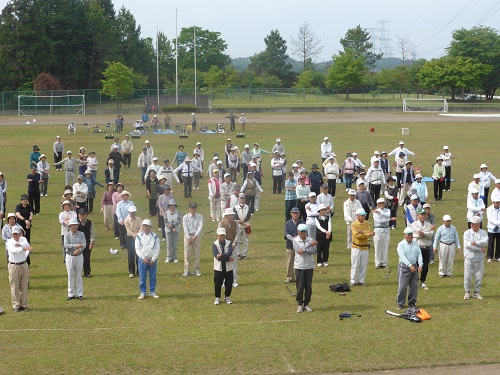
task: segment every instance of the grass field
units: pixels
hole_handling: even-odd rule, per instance
[[[130,374],[135,373],[168,374],[250,374],[317,373],[498,363],[500,359],[498,348],[499,326],[496,319],[500,305],[500,263],[486,263],[482,293],[484,301],[463,301],[463,258],[457,254],[453,279],[439,279],[436,264],[429,267],[428,291],[419,291],[418,306],[426,308],[433,318],[419,325],[385,315],[385,309],[396,310],[396,245],[402,238],[402,213],[400,209],[397,230],[391,233],[390,260],[392,271],[389,279],[382,279],[387,271],[374,269],[371,249],[366,288],[356,287],[346,297],[330,292],[328,285],[349,280],[350,254],[346,249],[342,204],[347,195],[340,189],[336,199],[330,265],[324,274],[314,273],[312,303],[313,313],[296,314],[296,303],[285,288],[285,255],[283,235],[284,195],[272,195],[269,167],[266,162],[260,212],[253,216],[248,259],[239,263],[239,288],[233,289],[233,305],[214,306],[211,245],[216,236],[210,234],[202,238],[202,277],[182,277],[182,262],[165,264],[166,250],[163,242],[158,270],[157,291],[161,298],[138,301],[138,279],[128,279],[126,252],[110,255],[109,249],[119,247],[112,233],[104,231],[101,214],[90,216],[96,227],[96,247],[92,254],[92,278],[84,280],[84,301],[66,301],[67,273],[61,261],[60,228],[57,218],[64,181],[63,172],[52,171],[48,197],[42,198],[42,213],[34,219],[32,238],[33,248],[29,297],[30,313],[12,313],[7,267],[0,268],[0,305],[7,311],[0,319],[1,374]],[[335,153],[341,157],[348,151],[356,151],[366,165],[375,150],[393,150],[401,139],[401,126],[410,128],[410,136],[404,137],[407,147],[418,155],[411,160],[429,176],[435,158],[446,143],[454,155],[452,191],[446,193],[442,202],[433,202],[432,212],[439,218],[449,213],[461,235],[466,228],[466,192],[468,184],[481,163],[487,163],[493,175],[500,176],[497,158],[498,121],[444,118],[435,115],[372,114],[328,114],[259,115],[256,123],[247,127],[246,139],[232,139],[242,149],[245,143],[259,142],[262,149],[271,150],[276,137],[281,137],[290,163],[301,157],[307,168],[320,160],[319,146],[325,134],[330,137]],[[39,118],[36,126],[0,126],[1,169],[8,182],[8,212],[12,211],[25,187],[29,155],[34,144],[51,157],[51,148],[56,134],[61,134],[66,149],[76,152],[80,145],[95,150],[100,163],[99,181],[104,180],[102,170],[111,142],[102,135],[66,135],[67,117]],[[147,136],[159,158],[172,157],[181,142],[190,152],[199,139],[207,155],[223,152],[226,135],[192,135],[182,140],[175,136]],[[147,202],[137,168],[124,170],[121,180],[132,194],[131,200],[138,206],[138,217],[147,218]],[[209,220],[207,190],[193,192],[193,200],[202,205],[199,211],[205,218],[204,232],[213,229],[217,225]],[[186,213],[188,201],[182,197],[182,186],[174,186],[174,194],[182,213]],[[361,314],[361,318],[338,320],[341,312]],[[1,118],[1,125],[24,123],[18,118]],[[143,141],[134,140],[133,167]],[[110,119],[94,117],[84,121],[106,123]],[[427,185],[432,198],[432,185]]]

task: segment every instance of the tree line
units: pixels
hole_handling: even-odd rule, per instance
[[[319,69],[315,61],[324,48],[309,23],[302,23],[295,38],[290,38],[290,49],[278,30],[271,30],[264,40],[265,49],[249,58],[247,67],[240,71],[232,66],[230,56],[226,54],[227,44],[219,32],[194,27],[182,28],[178,36],[178,84],[180,88],[193,88],[195,83],[194,50],[196,43],[197,87],[202,91],[224,88],[293,87],[299,89],[328,88],[349,94],[360,87],[385,88],[398,88],[401,94],[408,92],[426,93],[446,89],[454,97],[458,92],[481,91],[490,100],[500,85],[500,35],[496,30],[485,27],[455,30],[452,35],[452,40],[443,57],[427,61],[423,59],[405,59],[405,46],[402,41],[402,65],[389,69],[375,70],[375,65],[382,55],[375,53],[369,32],[359,25],[348,30],[340,42],[343,49],[332,55],[332,60]],[[116,11],[111,0],[10,0],[0,14],[0,91],[26,90],[99,89],[118,100],[127,96],[127,89],[133,88],[156,87],[156,62],[158,53],[161,88],[175,89],[175,38],[170,39],[160,31],[156,39],[141,36],[141,27],[131,12],[124,7]],[[290,53],[300,60],[301,72],[294,72],[290,63]]]

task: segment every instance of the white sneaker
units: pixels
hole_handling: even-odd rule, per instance
[[[195,271],[194,274],[194,276],[201,276],[201,273],[197,271]]]
[[[232,304],[232,300],[228,297],[225,297],[224,300],[225,303],[228,304]]]
[[[308,312],[313,312],[313,309],[311,308],[307,305],[303,307],[305,308],[304,309]]]
[[[500,258],[497,258],[496,261],[499,262],[500,262]]]
[[[129,278],[134,278],[135,277],[134,273],[130,273],[129,276]]]
[[[172,262],[177,263],[178,263],[178,260],[176,259]]]
[[[184,272],[182,276],[190,276],[190,273],[188,272]]]
[[[239,287],[239,284],[236,282],[235,281],[232,285],[232,287]]]
[[[484,299],[480,294],[479,292],[474,292],[472,296],[472,298],[476,298],[476,299],[480,300]]]
[[[297,309],[297,313],[302,313],[304,309],[305,308],[301,305],[299,305]]]
[[[470,298],[470,292],[465,292],[464,299],[465,300],[469,300]]]
[[[323,263],[318,263],[317,265],[318,267],[322,267],[323,265]]]
[[[426,285],[425,283],[421,283],[420,287],[425,290],[429,290],[429,289]]]
[[[491,263],[492,261],[492,259],[487,259],[487,263]]]
[[[165,242],[167,240],[164,238],[162,238],[161,242]]]
[[[115,240],[119,240],[119,237],[115,237]]]
[[[150,293],[150,297],[154,298],[155,299],[161,298],[160,297],[160,296],[153,292],[154,293]]]
[[[140,300],[144,300],[146,297],[147,296],[143,293],[142,292],[138,298]]]
[[[220,303],[220,298],[215,298],[214,305],[219,305]]]
[[[324,262],[323,261],[323,266],[326,267],[330,266],[329,265],[328,263]]]

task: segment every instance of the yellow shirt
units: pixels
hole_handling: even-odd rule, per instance
[[[365,220],[362,224],[357,219],[351,223],[352,239],[352,247],[357,248],[361,250],[368,250],[368,237],[367,233],[371,232],[369,223]],[[358,231],[362,231],[365,233],[358,233]]]

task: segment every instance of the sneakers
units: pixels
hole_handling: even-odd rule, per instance
[[[141,293],[138,298],[140,300],[144,300],[146,297],[147,296],[143,293]]]
[[[470,292],[466,291],[464,296],[464,300],[469,300],[470,298]]]
[[[307,305],[303,307],[305,308],[304,309],[308,312],[313,312],[313,309],[311,308]]]
[[[152,292],[151,294],[150,292],[150,297],[154,298],[155,299],[159,299],[157,298],[161,297],[154,292]]]
[[[195,271],[194,274],[194,276],[201,276],[201,273],[199,271]]]
[[[487,259],[487,263],[491,263],[492,261],[492,259]]]
[[[330,266],[329,265],[328,263],[324,262],[323,261],[323,266],[326,267]]]
[[[113,239],[118,240],[119,240],[119,237],[116,237]]]
[[[479,292],[474,292],[472,296],[472,298],[477,298],[475,299],[481,300],[485,298],[481,296]]]
[[[435,262],[436,261],[432,260],[431,259],[430,264],[435,264]]]
[[[135,277],[134,273],[130,273],[129,276],[129,278],[134,278]]]
[[[496,261],[499,262],[500,262],[500,258],[497,258]]]
[[[239,284],[236,282],[235,281],[232,285],[232,287],[239,287]]]
[[[178,260],[176,259],[172,262],[177,263],[178,263]]]
[[[426,285],[425,283],[421,283],[420,287],[425,290],[429,290],[429,289]]]
[[[228,304],[232,304],[232,300],[228,297],[225,297],[224,300],[225,303]]]
[[[184,277],[190,276],[190,273],[188,272],[184,272],[182,276],[186,276]]]
[[[215,298],[214,303],[214,305],[219,305],[220,303],[220,298],[216,297],[218,298]]]
[[[161,242],[165,242],[167,240],[164,238],[162,238]]]
[[[304,309],[305,308],[301,305],[298,305],[297,312],[298,313],[302,313]]]
[[[323,265],[323,263],[318,263],[317,265],[318,267],[322,267]]]

